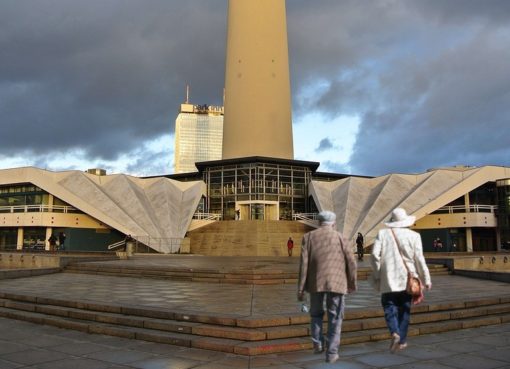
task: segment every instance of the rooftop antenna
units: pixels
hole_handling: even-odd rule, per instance
[[[225,104],[225,86],[223,89],[223,107]]]
[[[185,103],[188,104],[189,102],[189,86],[187,83],[186,88],[186,98]]]

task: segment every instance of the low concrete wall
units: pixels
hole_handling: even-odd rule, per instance
[[[456,269],[454,274],[457,275],[474,278],[479,279],[485,279],[497,281],[501,282],[510,283],[510,272],[483,271],[477,270],[468,270]]]
[[[510,283],[510,254],[504,253],[488,252],[490,253],[468,254],[469,253],[456,254],[450,253],[441,257],[436,254],[429,254],[429,258],[427,258],[427,262],[441,264],[445,265],[456,275],[480,279],[484,279]]]
[[[485,253],[430,253],[426,254],[427,263],[445,265],[454,274],[473,278],[493,280],[508,283],[510,283],[510,253],[502,252],[489,252]]]
[[[454,269],[465,270],[487,271],[506,272],[510,272],[510,255],[482,255],[478,256],[468,257],[454,258]]]
[[[0,269],[26,269],[49,268],[61,268],[61,257],[54,255],[37,255],[33,254],[13,253],[0,253]]]
[[[23,278],[42,275],[46,274],[59,273],[61,270],[61,268],[40,268],[38,269],[18,269],[0,270],[0,279],[8,279]]]
[[[110,255],[94,256],[90,254],[79,255],[63,254],[24,253],[14,252],[10,253],[8,252],[0,253],[0,269],[29,269],[52,268],[62,268],[73,262],[99,261],[104,260],[113,260],[118,259],[114,254]]]

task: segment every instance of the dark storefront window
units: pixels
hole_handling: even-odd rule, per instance
[[[505,249],[510,250],[510,178],[505,180],[497,181],[497,188],[498,210],[498,227],[500,231],[501,239],[501,248]]]
[[[495,189],[494,182],[489,182],[477,188],[469,193],[470,203],[472,205],[491,205],[496,204],[496,193]]]
[[[4,251],[5,250],[15,250],[17,245],[17,239],[18,229],[16,228],[0,228],[0,250]]]
[[[23,248],[34,249],[44,249],[45,245],[46,228],[42,227],[25,227],[23,231]]]

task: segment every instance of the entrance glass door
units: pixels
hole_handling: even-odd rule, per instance
[[[251,204],[251,220],[263,220],[265,219],[264,214],[265,214],[264,209],[264,204]]]
[[[262,201],[241,201],[236,203],[236,207],[239,211],[239,220],[278,220],[278,202]]]

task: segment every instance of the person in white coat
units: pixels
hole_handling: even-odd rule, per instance
[[[427,289],[431,289],[432,285],[429,271],[424,258],[420,234],[407,228],[415,223],[415,217],[407,215],[406,211],[401,208],[395,208],[392,213],[390,221],[384,224],[389,228],[380,230],[374,244],[371,256],[371,264],[373,271],[373,279],[377,288],[381,293],[381,303],[384,310],[385,320],[391,335],[390,351],[393,353],[400,349],[404,349],[407,345],[407,332],[411,313],[412,297],[406,291],[408,271],[415,276],[418,276]]]

